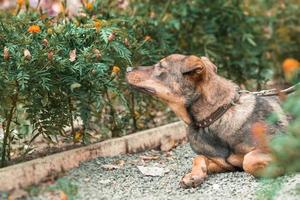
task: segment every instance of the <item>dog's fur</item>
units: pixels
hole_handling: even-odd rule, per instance
[[[269,115],[274,112],[278,113],[278,122],[272,125],[267,125],[266,134],[268,141],[273,135],[286,128],[288,121],[281,108],[277,97],[270,97],[256,96],[250,93],[245,93],[239,94],[237,85],[230,81],[217,75],[217,68],[207,57],[185,56],[186,55],[173,54],[163,59],[158,63],[153,66],[137,68],[127,74],[128,83],[137,89],[158,97],[168,104],[173,110],[184,122],[188,124],[188,138],[192,148],[199,155],[194,159],[191,173],[184,176],[181,181],[182,187],[194,187],[203,182],[207,174],[216,172],[233,171],[239,168],[254,175],[259,176],[262,170],[273,159],[266,149],[259,148],[259,144],[252,138],[251,129],[254,123],[259,122],[264,122]],[[197,123],[209,116],[220,107],[230,103],[236,96],[240,96],[238,100],[222,117],[206,128],[198,128]]]

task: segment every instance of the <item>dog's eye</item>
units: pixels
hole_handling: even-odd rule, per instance
[[[191,71],[187,72],[182,73],[183,76],[192,75],[194,73]]]
[[[163,80],[166,78],[167,74],[166,72],[162,72],[158,74],[157,77],[158,79]]]
[[[159,63],[158,66],[158,68],[162,69],[166,68],[161,64],[163,63]]]

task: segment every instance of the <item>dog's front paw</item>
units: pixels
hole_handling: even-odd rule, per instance
[[[200,175],[189,173],[187,174],[183,177],[182,178],[180,182],[181,187],[184,188],[196,187],[203,183],[204,181],[207,176],[208,175]]]

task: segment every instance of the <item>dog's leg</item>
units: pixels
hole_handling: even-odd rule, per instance
[[[234,167],[228,164],[227,164],[225,160],[220,158],[208,158],[202,155],[199,155],[193,159],[193,164],[191,172],[185,175],[181,180],[180,185],[184,188],[192,187],[196,187],[200,185],[210,173],[216,173],[229,171],[233,171]]]
[[[262,175],[262,172],[268,164],[272,161],[272,155],[271,157],[270,153],[267,153],[259,149],[257,149],[248,153],[244,156],[243,167],[244,171],[253,175],[257,177]]]

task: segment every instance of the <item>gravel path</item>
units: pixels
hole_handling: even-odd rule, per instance
[[[191,169],[192,159],[195,155],[188,144],[186,144],[178,147],[168,154],[155,151],[150,151],[138,154],[117,156],[112,158],[100,158],[84,163],[78,168],[71,170],[64,178],[78,186],[78,193],[75,199],[88,200],[106,200],[115,199],[130,200],[145,199],[149,200],[186,199],[192,200],[195,199],[220,199],[224,200],[229,199],[268,199],[268,196],[275,194],[275,199],[300,199],[299,193],[300,185],[300,174],[292,176],[281,177],[274,180],[269,180],[261,181],[243,172],[224,173],[212,175],[198,188],[185,189],[179,188],[179,179]],[[144,176],[136,166],[156,166],[164,169],[168,172],[161,177]],[[50,199],[44,194],[37,198],[29,198],[32,199]],[[146,160],[151,158],[157,160]],[[110,168],[118,168],[116,169],[108,169]],[[298,197],[297,194],[296,187],[298,191]]]

